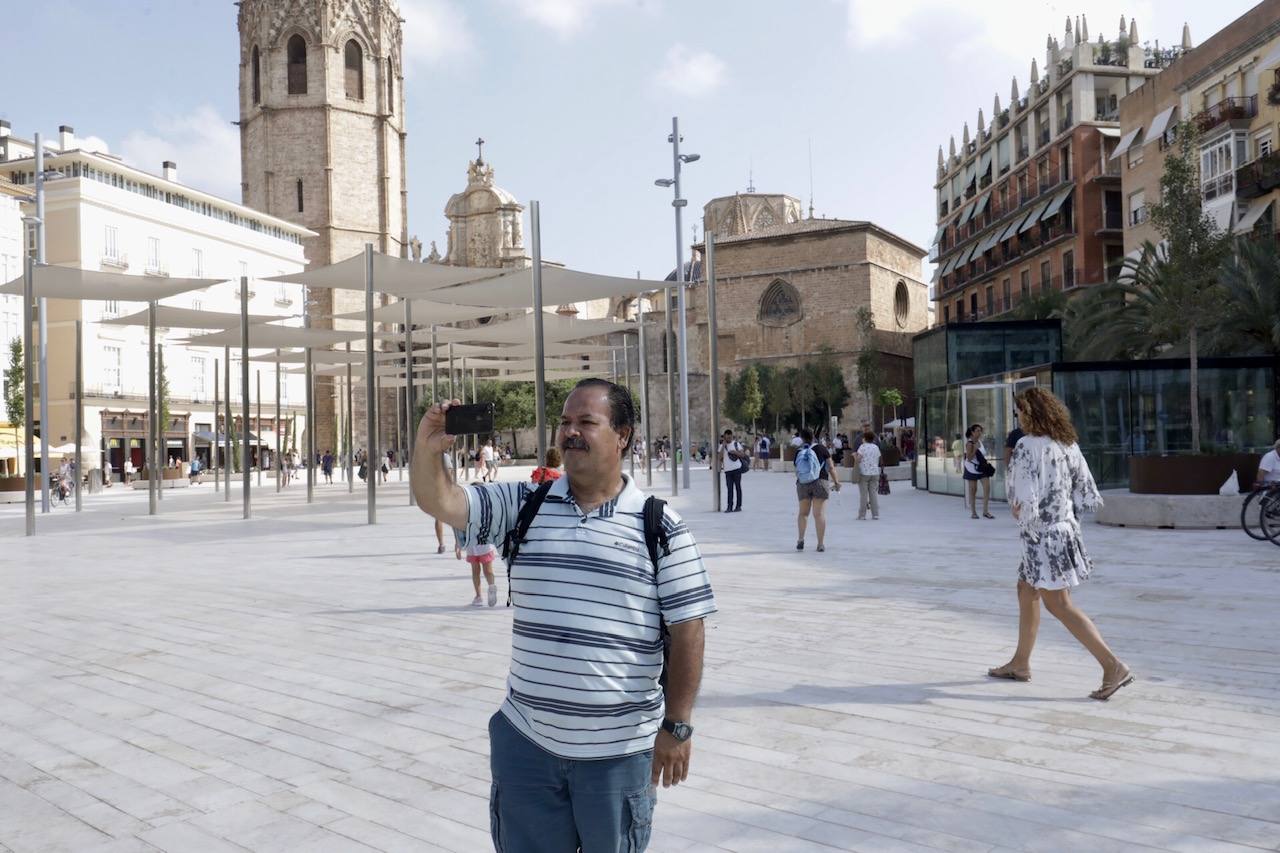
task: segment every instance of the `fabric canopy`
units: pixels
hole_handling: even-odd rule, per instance
[[[172,306],[157,305],[156,320],[157,326],[167,328],[198,329],[210,329],[221,330],[239,327],[241,317],[239,313],[210,311]],[[149,322],[147,308],[132,314],[100,321],[106,325],[137,326],[147,326]],[[287,318],[279,315],[248,315],[249,324],[264,323]]]
[[[1121,134],[1119,128],[1105,127],[1097,127],[1099,134],[1108,138],[1120,138]]]
[[[1044,202],[1035,206],[1020,228],[1019,233],[1028,231],[1038,223],[1045,210],[1048,206],[1050,202]]]
[[[149,302],[222,283],[226,279],[177,278],[131,275],[61,266],[36,265],[33,274],[33,293],[36,298],[50,298],[80,300],[103,300]],[[0,294],[23,295],[23,277],[19,276],[0,287]]]
[[[409,298],[419,297],[438,289],[501,275],[502,270],[491,268],[473,268],[432,263],[420,263],[375,252],[373,256],[373,290]],[[365,290],[365,254],[360,253],[337,263],[292,274],[271,277],[264,280],[291,283],[298,283],[320,288]]]
[[[261,324],[248,326],[249,346],[253,348],[273,348],[322,347],[342,342],[353,341],[363,338],[364,332],[355,330],[350,331],[308,328],[297,326],[282,326],[271,324]],[[196,336],[186,339],[185,344],[190,346],[237,347],[241,346],[241,329],[235,328],[209,334]]]
[[[447,359],[450,353],[456,358],[464,356],[505,357],[536,357],[536,350],[533,342],[523,344],[502,346],[485,346],[479,344],[455,343],[450,346],[441,343],[435,350],[437,359],[442,361]],[[543,348],[543,356],[569,356],[594,353],[607,352],[616,348],[605,345],[592,344],[547,342]],[[388,352],[378,354],[378,359],[389,358],[403,360],[404,352]],[[430,358],[431,347],[418,348],[413,351],[416,356]]]
[[[399,364],[390,363],[374,367],[375,375],[382,376],[402,376],[404,372],[403,361]],[[346,366],[327,366],[313,369],[314,375],[321,376],[346,376]],[[414,374],[428,375],[430,371],[430,365],[414,364]],[[353,371],[353,378],[363,378],[365,371],[363,366],[357,371]],[[285,372],[293,374],[302,374],[303,370],[295,367]]]
[[[312,350],[312,357],[313,366],[342,364],[363,364],[365,360],[364,351],[354,351],[350,353],[320,348]],[[305,353],[300,351],[281,352],[279,359],[280,363],[292,365],[305,364]],[[264,353],[256,355],[251,355],[248,361],[275,363],[276,357],[274,353]]]
[[[1270,207],[1272,203],[1271,199],[1257,200],[1251,205],[1246,213],[1232,229],[1232,233],[1242,234],[1250,232]]]
[[[1142,127],[1138,127],[1124,135],[1117,146],[1108,159],[1115,159],[1120,156],[1134,144],[1137,138],[1142,131]]]
[[[1154,118],[1150,128],[1146,135],[1144,144],[1147,144],[1160,138],[1165,132],[1168,126],[1173,113],[1177,105],[1166,108]]]
[[[441,342],[466,342],[519,343],[532,340],[535,332],[535,314],[529,313],[504,322],[464,329],[449,327],[437,329],[437,340]],[[543,340],[549,342],[562,342],[616,332],[630,331],[634,326],[624,322],[608,319],[578,320],[543,311]]]
[[[1065,202],[1074,192],[1074,186],[1068,186],[1060,191],[1052,200],[1042,215],[1041,219],[1048,219],[1058,213]]]
[[[428,326],[432,324],[449,323],[477,319],[495,314],[495,310],[491,307],[460,305],[436,302],[426,299],[411,299],[411,323],[416,326]],[[374,322],[391,323],[404,323],[404,302],[396,302],[375,308],[372,313]],[[333,316],[334,319],[363,321],[366,315],[362,310]]]
[[[605,376],[607,371],[589,371],[585,370],[573,371],[565,371],[561,370],[555,371],[547,370],[544,375],[547,382],[567,379],[572,380],[586,379],[595,376]],[[498,381],[529,382],[536,381],[536,372],[530,372],[506,374],[498,377]]]
[[[627,296],[666,288],[671,285],[667,282],[592,274],[544,264],[542,275],[543,306],[567,304],[617,296]],[[532,270],[524,269],[509,272],[487,281],[479,281],[432,292],[431,299],[435,301],[472,305],[485,305],[507,308],[530,307],[532,303]]]
[[[506,359],[475,357],[467,357],[466,365],[468,369],[475,368],[485,370],[494,370],[514,372],[525,372],[534,370],[537,366],[537,358]],[[601,366],[600,362],[585,361],[580,359],[564,357],[565,358],[544,358],[542,362],[546,370],[569,370],[589,368],[593,365],[597,368]]]
[[[975,206],[971,204],[965,208],[957,222],[957,227],[962,226],[968,221],[972,214]]]
[[[1023,221],[1021,217],[1019,217],[1010,222],[1008,226],[1001,235],[998,242],[1002,242],[1015,236],[1018,232],[1020,226]]]

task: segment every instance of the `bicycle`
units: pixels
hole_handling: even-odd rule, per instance
[[[58,474],[53,474],[50,478],[50,503],[51,507],[59,502],[65,506],[72,495],[74,491],[74,485],[69,478],[65,478]]]
[[[1280,534],[1280,483],[1253,489],[1243,500],[1241,512],[1241,526],[1245,533],[1252,538],[1261,541],[1271,541],[1279,545],[1277,538]]]

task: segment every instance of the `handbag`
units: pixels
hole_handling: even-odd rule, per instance
[[[889,481],[886,474],[882,471],[879,478],[878,491],[877,489],[879,495],[887,495],[891,494]]]

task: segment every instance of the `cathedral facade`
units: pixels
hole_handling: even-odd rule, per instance
[[[242,201],[246,205],[307,227],[317,235],[303,241],[309,266],[325,266],[360,253],[368,242],[381,253],[407,258],[408,247],[401,17],[395,0],[242,0],[238,5]],[[317,378],[315,446],[338,448],[338,399],[332,379]],[[319,318],[364,308],[359,291],[319,290],[311,291],[307,313]],[[355,444],[366,446],[363,389],[356,387]],[[382,406],[384,435],[395,435],[393,397]],[[333,321],[317,319],[316,327],[329,327]]]

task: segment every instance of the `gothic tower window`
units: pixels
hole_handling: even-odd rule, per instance
[[[910,299],[908,289],[904,281],[900,280],[896,284],[894,300],[895,321],[900,328],[905,327],[909,318],[910,306]]]
[[[290,95],[307,94],[307,48],[303,36],[294,34],[288,41],[286,50],[287,60],[287,90]]]
[[[252,50],[251,66],[252,88],[252,101],[255,105],[261,103],[260,68],[260,54],[258,46],[255,45]]]
[[[763,325],[784,326],[794,324],[802,319],[800,295],[794,286],[780,278],[770,284],[761,298],[759,312],[759,320]]]
[[[348,99],[363,100],[363,61],[361,48],[353,38],[346,43],[344,54],[344,74],[345,94]]]
[[[394,113],[394,94],[395,90],[394,85],[395,78],[392,60],[388,57],[386,66],[387,80],[387,111],[390,115]]]

